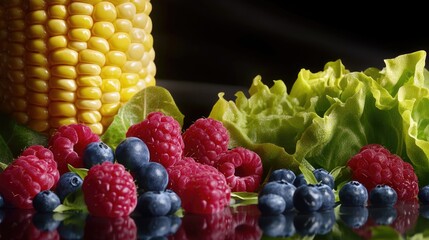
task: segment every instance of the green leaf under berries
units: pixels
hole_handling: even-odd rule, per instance
[[[37,132],[23,125],[18,123],[12,119],[8,116],[1,114],[0,117],[0,160],[2,168],[12,162],[14,157],[18,157],[24,149],[30,146],[35,145],[40,145],[47,146],[48,140],[47,135]]]
[[[127,102],[120,108],[112,123],[101,137],[102,141],[109,145],[112,149],[116,149],[116,146],[126,137],[126,133],[129,127],[132,125],[143,121],[150,112],[160,111],[167,115],[172,117],[178,121],[181,126],[183,126],[184,115],[179,110],[172,96],[168,90],[162,87],[156,86],[150,86],[137,93]]]
[[[77,174],[82,179],[83,179],[87,176],[88,170],[89,169],[83,168],[76,168],[69,164],[68,163],[68,168],[70,172],[73,172]]]
[[[83,192],[80,188],[79,190],[70,194],[64,199],[63,203],[56,208],[55,207],[54,212],[62,213],[69,212],[78,212],[87,213],[88,211],[84,200],[84,196]]]

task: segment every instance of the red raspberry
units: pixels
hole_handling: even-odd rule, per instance
[[[50,189],[55,186],[59,178],[59,173],[53,160],[50,156],[52,155],[49,150],[40,146],[33,146],[23,152],[24,155],[20,156],[11,163],[4,171],[0,173],[0,192],[6,201],[17,208],[28,209],[33,209],[32,200],[35,195],[41,191]]]
[[[49,147],[53,153],[56,161],[58,163],[58,167],[60,174],[70,171],[68,169],[68,164],[72,165],[73,167],[80,168],[84,167],[82,156],[86,147],[89,143],[94,142],[100,141],[100,137],[96,134],[87,126],[83,124],[71,124],[69,125],[64,125],[57,129],[57,131],[53,134],[49,140]]]
[[[224,210],[225,207],[229,206],[231,191],[224,177],[221,173],[212,173],[207,171],[195,174],[189,176],[189,179],[180,195],[182,202],[182,206],[185,212],[199,214],[212,214]]]
[[[220,155],[217,165],[217,169],[224,174],[227,182],[233,192],[253,192],[257,190],[260,184],[263,172],[263,168],[261,159],[259,155],[252,151],[243,147],[237,147]]]
[[[189,157],[185,157],[174,165],[168,168],[167,167],[167,171],[169,176],[169,180],[168,187],[174,191],[175,191],[180,197],[185,187],[191,176],[198,174],[210,173],[217,174],[221,174],[215,167],[196,162],[193,158]]]
[[[186,156],[192,157],[198,162],[214,166],[217,161],[220,154],[225,152],[228,150],[229,138],[228,132],[223,123],[217,120],[210,118],[198,118],[193,124],[189,126],[183,134],[183,140],[185,145],[184,154]]]
[[[50,172],[52,177],[53,177],[54,184],[52,188],[55,188],[56,184],[60,178],[60,174],[57,168],[57,163],[54,159],[54,156],[52,151],[45,147],[41,145],[32,145],[25,149],[21,154],[21,156],[34,155],[38,157],[40,159],[42,159],[48,162],[49,164],[50,169],[48,169],[48,172]]]
[[[104,162],[100,164],[95,165],[89,169],[87,176],[83,179],[82,190],[84,195],[84,199],[90,214],[95,216],[106,217],[119,217],[128,216],[135,208],[137,204],[137,188],[134,182],[132,175],[126,170],[124,166],[118,163]]]
[[[411,164],[402,160],[398,155],[393,154],[388,150],[382,146],[377,144],[372,144],[365,146],[346,163],[352,169],[352,179],[360,182],[370,191],[378,184],[383,184],[391,186],[398,193],[398,200],[402,200],[416,198],[419,190],[417,177]]]
[[[126,137],[138,137],[146,143],[150,153],[150,161],[158,162],[167,168],[173,165],[182,158],[182,155],[184,147],[184,143],[181,134],[181,126],[173,117],[167,116],[161,112],[151,112],[144,120],[131,126],[126,133]]]

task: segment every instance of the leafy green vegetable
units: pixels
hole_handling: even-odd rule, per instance
[[[169,91],[162,87],[156,86],[151,86],[142,90],[136,94],[126,103],[122,106],[109,127],[101,137],[101,139],[113,149],[124,139],[127,131],[130,126],[144,120],[149,113],[155,111],[160,111],[167,115],[171,116],[174,118],[183,126],[184,115],[181,113]]]
[[[243,146],[255,151],[261,156],[265,170],[285,167],[297,171],[308,163],[315,168],[322,167],[328,170],[332,170],[339,166],[345,166],[349,158],[358,152],[361,147],[369,143],[379,143],[412,164],[422,185],[429,184],[429,178],[423,177],[429,173],[429,72],[425,67],[426,51],[418,51],[402,55],[395,58],[386,60],[384,69],[369,68],[362,72],[352,72],[346,69],[340,60],[327,63],[322,71],[313,73],[305,69],[301,70],[289,93],[285,83],[280,80],[273,81],[271,88],[264,84],[260,76],[255,77],[249,91],[248,97],[241,91],[237,92],[235,102],[224,99],[224,93],[219,93],[219,100],[215,103],[209,116],[222,121],[230,133],[231,138],[230,147]]]
[[[47,135],[40,133],[29,128],[23,125],[18,123],[11,118],[5,115],[1,114],[0,117],[0,126],[2,126],[0,129],[0,158],[1,168],[6,167],[13,159],[15,157],[19,156],[24,149],[32,145],[40,145],[47,146],[48,142],[48,138]]]

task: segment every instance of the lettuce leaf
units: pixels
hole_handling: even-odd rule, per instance
[[[257,152],[263,160],[265,173],[272,169],[285,167],[300,172],[300,164],[314,168],[322,167],[328,170],[332,170],[340,166],[345,166],[349,158],[358,152],[361,147],[370,143],[379,143],[412,164],[421,184],[429,184],[429,179],[423,176],[429,172],[429,73],[425,67],[426,51],[417,51],[385,60],[385,67],[381,69],[371,67],[359,72],[354,72],[347,70],[340,60],[326,63],[323,70],[315,73],[305,69],[300,71],[289,93],[285,83],[281,80],[275,80],[271,87],[263,83],[261,76],[255,76],[247,95],[243,92],[237,92],[235,101],[224,99],[224,93],[219,93],[219,99],[214,105],[209,116],[223,122],[230,132],[231,137],[230,148],[241,145]]]

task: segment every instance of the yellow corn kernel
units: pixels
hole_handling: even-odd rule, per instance
[[[68,10],[71,15],[91,15],[93,11],[93,5],[91,4],[80,2],[73,2],[68,6]]]
[[[99,110],[102,105],[101,100],[91,100],[83,99],[80,99],[76,100],[75,104],[78,109],[85,110]]]
[[[65,5],[61,5],[57,4],[59,5],[53,5],[49,7],[47,13],[48,11],[48,15],[50,18],[61,19],[65,19],[67,16],[67,10]]]
[[[9,69],[14,70],[19,70],[24,68],[24,62],[22,58],[20,57],[11,57],[8,62],[7,65],[9,68]]]
[[[38,79],[47,81],[49,79],[50,73],[49,75],[49,70],[45,67],[29,66],[25,68],[25,73],[26,77],[32,78],[36,78]],[[27,81],[30,82],[32,81]]]
[[[9,79],[13,83],[24,83],[25,81],[25,77],[23,72],[21,71],[9,71],[7,75]]]
[[[103,79],[103,81],[101,87],[102,92],[119,92],[120,88],[121,88],[121,84],[119,80],[120,79]]]
[[[133,19],[137,12],[136,6],[133,4],[129,2],[128,2],[120,4],[116,7],[117,11],[118,18],[133,20]]]
[[[45,42],[41,39],[34,39],[32,40],[28,40],[26,43],[25,47],[28,51],[37,52],[45,52],[47,50],[47,46]]]
[[[17,97],[19,98],[14,98],[12,101],[12,105],[14,109],[20,112],[20,111],[24,111],[25,110],[27,106],[27,102],[26,99],[21,97],[22,98]]]
[[[103,81],[101,77],[99,76],[81,76],[76,79],[76,82],[79,87],[90,87],[101,86]]]
[[[75,102],[74,101],[76,100],[76,96],[75,92],[66,91],[61,89],[50,89],[49,94],[49,98],[54,101]]]
[[[8,38],[9,41],[11,42],[24,43],[27,38],[26,37],[23,32],[17,31],[19,32],[13,32],[9,33]],[[37,38],[38,37],[37,33],[40,33],[40,29],[35,29],[34,31],[35,35],[34,37],[30,36],[28,36],[29,39],[33,38]],[[38,34],[41,35],[43,36],[43,34]]]
[[[107,53],[106,60],[106,65],[111,65],[121,67],[124,65],[127,59],[126,55],[124,52],[116,51],[111,51]]]
[[[103,133],[103,125],[100,123],[94,123],[92,124],[90,123],[85,124],[90,128],[93,133],[100,135]]]
[[[120,99],[121,97],[119,92],[107,92],[102,94],[101,101],[103,104],[103,105],[107,104],[116,103],[120,102]]]
[[[106,54],[110,49],[108,41],[106,39],[98,37],[91,37],[88,41],[88,48],[94,50],[98,51],[104,54]]]
[[[121,87],[125,88],[136,85],[138,83],[139,79],[139,75],[135,73],[125,73],[121,75],[120,79]]]
[[[46,5],[46,1],[44,0],[30,0],[32,1],[28,1],[29,7],[31,9],[39,10],[41,9],[45,9]]]
[[[29,103],[39,106],[48,106],[49,100],[48,95],[45,93],[29,92],[27,95],[27,99]]]
[[[25,52],[25,49],[23,45],[22,44],[12,43],[11,43],[8,48],[9,48],[9,52],[10,56],[23,56]]]
[[[78,113],[77,118],[79,122],[84,122],[88,124],[93,124],[98,123],[101,121],[102,117],[99,111],[81,111],[79,112]]]
[[[104,2],[100,2],[95,5],[94,8],[92,16],[95,22],[96,21],[105,21],[112,22],[117,18],[117,14],[115,5],[109,2],[103,1]]]
[[[50,61],[51,65],[73,65],[77,64],[79,59],[78,52],[66,48],[62,48],[51,52],[50,56]]]
[[[132,22],[130,20],[126,19],[116,19],[114,23],[115,29],[118,32],[130,32],[133,27]]]
[[[131,43],[127,51],[126,50],[127,58],[127,59],[136,61],[142,59],[142,58],[146,51],[144,46],[142,45],[144,44],[136,43]]]
[[[32,119],[34,120],[30,121],[29,120],[28,126],[32,129],[39,132],[45,132],[49,130],[49,123],[45,120]]]
[[[114,66],[105,66],[101,68],[103,69],[102,70],[100,76],[103,78],[113,78],[117,79],[121,77],[122,72],[121,68]]]
[[[47,108],[43,107],[36,106],[32,106],[29,110],[28,112],[28,116],[33,119],[40,120],[44,120],[48,119],[49,115]]]
[[[100,75],[101,71],[101,67],[99,65],[95,64],[80,63],[76,66],[77,72],[81,75]]]
[[[49,125],[53,128],[57,128],[64,125],[74,124],[78,122],[74,116],[70,117],[59,116],[61,117],[50,116],[49,121]]]
[[[98,87],[82,87],[77,90],[77,97],[81,99],[101,99],[102,93],[101,89]]]
[[[141,61],[126,61],[124,65],[122,67],[123,72],[138,73],[143,66],[142,65]]]
[[[103,21],[99,22],[96,22],[93,24],[92,31],[93,36],[101,37],[102,38],[108,39],[115,33],[115,29],[113,24],[110,22]]]
[[[79,62],[86,63],[92,63],[96,64],[100,66],[104,66],[105,62],[106,62],[105,55],[98,51],[87,49],[83,50],[79,53]]]
[[[59,48],[63,48],[67,47],[68,41],[66,37],[64,36],[53,36],[55,37],[50,37],[47,42],[48,49],[51,50],[57,49]]]
[[[13,114],[12,112],[12,116],[15,120],[16,118],[16,121],[24,123],[28,122],[28,115],[26,113],[22,112],[14,112]],[[18,109],[16,108],[14,107],[14,109]]]
[[[47,16],[46,11],[42,10],[37,10],[29,13],[27,21],[32,23],[33,24],[44,24],[48,17]]]
[[[77,87],[76,81],[73,79],[67,79],[55,78],[51,78],[50,82],[49,80],[49,85],[51,88],[55,88],[70,91],[76,91]]]
[[[77,77],[77,73],[75,68],[74,66],[60,65],[59,66],[55,66],[51,67],[51,71],[50,71],[52,76],[62,78],[70,79],[74,79]]]
[[[120,92],[121,92],[121,100],[122,102],[126,102],[134,95],[139,91],[139,89],[135,87],[129,87],[127,88],[122,88]]]
[[[46,30],[51,36],[63,35],[67,34],[68,30],[67,24],[65,20],[59,19],[52,19],[47,21]],[[42,30],[38,30],[40,33],[41,31]],[[34,26],[38,26],[40,25],[36,25]],[[36,30],[32,30],[35,31],[36,31]]]
[[[45,93],[48,92],[49,88],[49,86],[46,80],[39,79],[35,78],[31,78],[32,81],[27,81],[26,83],[26,87],[31,90],[35,92]]]
[[[15,84],[11,86],[11,89],[14,94],[14,96],[23,96],[25,95],[27,91],[26,90],[26,86],[23,84]]]
[[[54,101],[52,102],[51,102],[48,108],[49,114],[50,112],[50,116],[57,117],[72,117],[76,116],[77,112],[77,111],[76,107],[74,103],[66,102],[58,102]]]
[[[114,34],[113,35],[108,41],[112,50],[115,50],[123,52],[127,51],[131,43],[131,38],[130,40],[129,34],[120,32],[118,32]]]
[[[89,29],[91,28],[93,24],[93,18],[92,20],[91,16],[85,15],[73,15],[68,18],[68,20],[69,26],[72,28],[84,28]]]
[[[100,113],[104,116],[114,116],[117,112],[121,106],[121,104],[119,103],[112,103],[110,104],[103,104],[103,105],[100,110]]]
[[[67,47],[71,49],[72,50],[76,51],[80,51],[86,49],[87,47],[87,42],[74,41],[70,41],[69,43],[68,41]]]
[[[70,29],[68,32],[68,37],[70,41],[86,42],[90,39],[91,35],[91,31],[89,29],[81,28],[77,28],[75,29]]]

